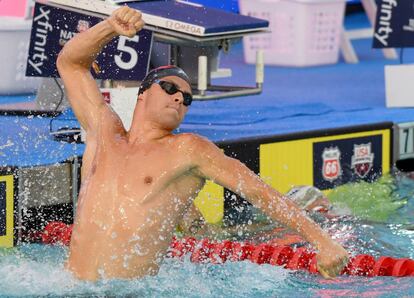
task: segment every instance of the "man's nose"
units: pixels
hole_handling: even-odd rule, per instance
[[[183,94],[182,93],[178,91],[178,93],[177,91],[174,95],[173,93],[174,101],[181,104],[182,104],[184,99],[183,96]]]

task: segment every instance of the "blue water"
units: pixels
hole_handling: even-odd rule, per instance
[[[135,297],[310,297],[414,297],[414,277],[395,278],[391,277],[367,277],[341,276],[333,280],[326,280],[317,275],[312,275],[305,272],[287,270],[277,266],[252,264],[248,261],[238,262],[228,262],[222,265],[200,264],[191,263],[188,258],[183,260],[166,259],[157,276],[128,281],[116,280],[106,280],[95,283],[78,281],[63,267],[67,252],[67,247],[29,244],[10,249],[0,249],[0,297],[13,296],[90,297],[124,296]],[[367,253],[377,257],[384,255],[400,258],[414,258],[414,200],[412,196],[414,185],[413,179],[397,179],[397,192],[408,196],[408,203],[391,216],[386,223],[375,223],[352,219],[324,222],[323,226],[353,254]]]
[[[373,278],[342,276],[332,280],[325,280],[319,276],[313,275],[298,271],[289,271],[272,265],[256,265],[246,261],[242,262],[228,263],[221,265],[205,265],[193,264],[187,260],[183,261],[168,259],[157,276],[129,281],[102,281],[95,283],[77,281],[67,272],[63,268],[63,263],[66,253],[66,248],[38,245],[28,245],[15,250],[13,254],[6,256],[2,256],[0,263],[0,289],[2,296],[86,296],[90,297],[115,296],[150,297],[301,297],[398,297],[414,295],[414,282],[413,277],[400,278],[384,277]],[[414,239],[411,234],[411,244]]]

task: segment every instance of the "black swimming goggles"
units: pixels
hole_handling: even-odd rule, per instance
[[[167,81],[159,80],[155,80],[154,83],[158,84],[167,94],[172,95],[178,92],[180,92],[183,96],[183,105],[186,106],[190,106],[192,102],[193,99],[192,94],[185,92],[184,92],[177,87],[177,85],[171,82]]]

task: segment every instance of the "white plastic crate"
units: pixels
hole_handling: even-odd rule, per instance
[[[342,32],[345,0],[239,0],[241,14],[268,20],[271,33],[255,34],[244,37],[244,54],[246,63],[255,63],[256,51],[260,49],[264,51],[265,64],[287,66],[309,66],[335,63],[338,61],[340,41]]]
[[[2,45],[0,49],[0,63],[1,67],[0,78],[0,95],[5,95],[29,93],[33,93],[37,90],[40,80],[39,78],[27,77],[25,76],[26,66],[32,21],[14,17],[0,17],[0,38]]]

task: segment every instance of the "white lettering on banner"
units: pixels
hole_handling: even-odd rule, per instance
[[[34,43],[34,53],[32,57],[29,57],[28,63],[36,70],[38,74],[42,74],[42,70],[39,68],[43,65],[43,61],[49,59],[44,53],[47,40],[47,35],[49,31],[52,32],[53,28],[49,22],[49,17],[50,9],[48,10],[44,7],[40,7],[40,11],[41,13],[34,18],[33,22],[35,25],[36,31]]]
[[[119,39],[118,43],[117,48],[122,53],[119,55],[115,55],[114,58],[116,65],[122,69],[127,70],[133,69],[136,65],[138,61],[138,55],[135,49],[126,45],[126,41],[129,41],[137,43],[139,42],[139,37],[140,36],[136,35],[134,37],[130,38],[128,38],[124,36],[120,36]],[[122,52],[123,52],[128,53],[130,58],[128,61],[125,61],[121,58],[123,57]]]
[[[391,23],[390,21],[392,17],[392,12],[393,8],[398,6],[398,3],[394,0],[383,0],[380,8],[380,12],[379,25],[377,32],[375,32],[374,36],[379,42],[385,46],[388,46],[388,42],[389,34],[393,32],[392,28],[390,27]]]
[[[180,22],[166,21],[166,27],[170,29],[177,30],[175,31],[187,32],[192,34],[196,34],[200,35],[202,34],[201,29],[200,27],[189,24],[182,23]]]
[[[78,33],[74,32],[65,30],[61,30],[60,33],[59,45],[63,47],[67,41],[68,41],[76,35]]]
[[[403,27],[404,30],[407,31],[414,32],[414,19],[409,19],[409,24],[404,26]]]
[[[408,25],[404,25],[403,28],[403,30],[411,32],[414,32],[414,19],[411,19],[411,17],[408,21]],[[414,6],[412,7],[413,9],[414,11]]]

